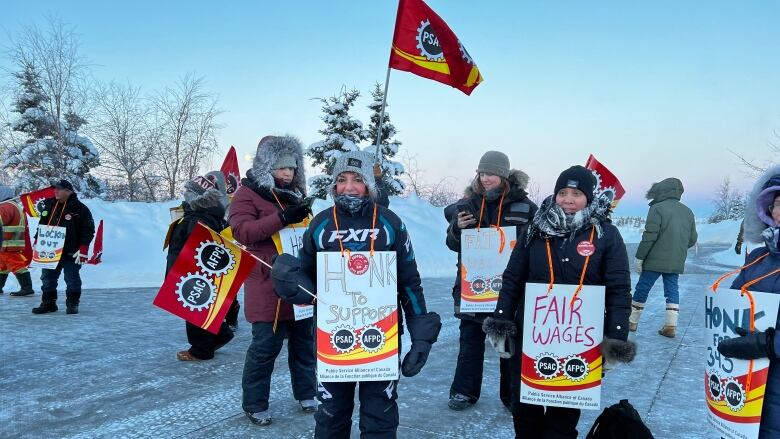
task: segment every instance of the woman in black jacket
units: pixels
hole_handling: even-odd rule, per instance
[[[629,263],[624,243],[618,230],[608,219],[610,203],[606,198],[594,197],[595,178],[591,172],[582,166],[573,166],[562,173],[557,180],[554,194],[545,199],[534,217],[533,222],[514,249],[508,265],[503,275],[503,282],[494,316],[485,320],[483,328],[493,342],[514,336],[515,353],[511,356],[512,370],[519,371],[522,348],[522,333],[526,283],[549,283],[553,275],[556,284],[579,285],[586,258],[577,248],[584,241],[590,241],[592,250],[582,283],[586,285],[605,285],[604,342],[601,347],[605,363],[632,361],[634,353],[633,344],[625,342],[628,336],[628,320],[631,304]],[[512,375],[512,413],[516,437],[543,438],[576,438],[580,410],[575,409],[519,403],[520,372]]]
[[[481,393],[485,346],[485,334],[482,330],[482,322],[491,313],[461,313],[461,244],[460,239],[462,229],[466,228],[499,226],[506,227],[516,226],[516,237],[522,236],[536,210],[536,205],[528,199],[526,189],[529,177],[522,171],[511,169],[508,157],[503,153],[496,151],[488,151],[482,156],[472,183],[466,190],[464,199],[445,209],[445,216],[450,223],[447,233],[446,243],[449,249],[458,253],[458,268],[453,293],[455,316],[460,319],[459,353],[450,392],[448,405],[451,410],[463,410],[476,403]],[[500,387],[499,396],[504,405],[509,409],[511,401],[509,359],[500,359]]]
[[[225,217],[227,203],[226,186],[224,176],[220,171],[212,171],[203,176],[199,176],[185,183],[184,188],[184,216],[172,226],[170,234],[166,271],[166,275],[171,269],[196,225],[199,222],[215,231],[220,232],[228,226]],[[179,361],[192,361],[213,359],[215,351],[229,342],[234,335],[227,322],[223,322],[217,335],[186,321],[186,329],[188,341],[191,345],[190,349],[176,353]],[[238,306],[234,300],[232,307]]]

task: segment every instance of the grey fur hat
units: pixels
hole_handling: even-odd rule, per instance
[[[362,178],[367,186],[371,199],[376,200],[378,195],[374,177],[373,176],[373,167],[374,155],[367,152],[359,151],[349,151],[341,154],[334,165],[331,175],[333,181],[331,185],[331,195],[335,197],[336,193],[336,182],[338,175],[344,172],[351,172],[359,174]]]
[[[759,177],[750,193],[745,210],[744,227],[744,239],[749,242],[756,243],[764,243],[761,233],[769,226],[767,221],[771,221],[771,218],[765,210],[776,192],[780,191],[780,186],[775,186],[772,180],[780,177],[780,164],[769,168]]]
[[[228,203],[225,178],[221,171],[212,171],[202,176],[197,176],[184,184],[184,197],[186,202],[194,209],[206,209],[220,205],[226,207]]]
[[[302,194],[306,195],[306,181],[304,168],[303,149],[301,142],[293,136],[267,136],[262,138],[258,144],[256,155],[253,161],[251,177],[258,186],[270,189],[275,187],[272,171],[281,167],[292,167],[296,169],[292,184]]]

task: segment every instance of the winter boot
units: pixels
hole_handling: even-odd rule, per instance
[[[3,287],[4,287],[6,282],[9,275],[8,273],[0,273],[0,294],[3,294]]]
[[[665,325],[659,330],[659,334],[666,337],[674,338],[679,314],[679,305],[675,304],[667,304]]]
[[[33,295],[34,293],[30,271],[27,271],[22,273],[16,273],[15,275],[20,285],[20,291],[11,292],[10,295],[17,297]]]
[[[56,299],[46,299],[41,302],[40,306],[32,309],[32,313],[37,314],[42,314],[51,312],[55,312],[59,309],[56,304]]]
[[[79,304],[73,302],[69,300],[66,300],[66,314],[78,314]]]
[[[629,331],[634,332],[637,330],[639,321],[643,310],[644,310],[645,304],[640,302],[632,301],[632,311],[629,318]]]

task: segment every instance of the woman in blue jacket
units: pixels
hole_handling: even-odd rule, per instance
[[[750,196],[744,222],[744,239],[756,243],[764,242],[764,246],[755,249],[749,253],[745,266],[732,284],[731,289],[740,289],[746,284],[763,277],[764,278],[749,286],[749,290],[761,292],[780,293],[780,166],[775,166],[764,173],[757,182]],[[749,332],[743,328],[736,328],[741,337],[722,341],[717,350],[726,357],[745,359],[769,358],[770,362],[760,426],[759,439],[780,438],[780,339],[775,338],[775,329],[780,322],[780,313],[775,327],[762,331]]]

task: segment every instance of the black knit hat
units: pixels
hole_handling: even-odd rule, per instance
[[[584,193],[589,204],[593,200],[596,183],[595,177],[591,171],[582,166],[575,165],[562,172],[556,182],[554,194],[557,194],[562,188],[573,188],[578,189]]]
[[[61,179],[53,185],[55,188],[60,189],[65,189],[70,191],[73,192],[75,191],[73,186],[68,180],[62,179]]]

